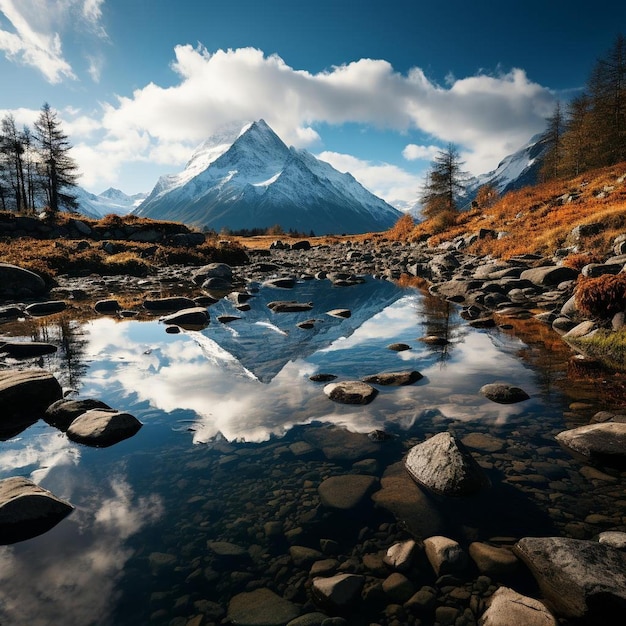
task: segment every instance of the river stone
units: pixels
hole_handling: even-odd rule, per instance
[[[218,295],[224,295],[225,293],[230,291],[233,287],[232,283],[227,279],[215,276],[208,278],[201,284],[201,288],[209,292],[214,293]]]
[[[529,568],[538,583],[547,603],[558,616],[583,620],[588,624],[599,626],[614,624],[617,616],[626,614],[626,554],[607,545],[592,541],[559,537],[539,538],[526,537],[520,540],[514,547],[514,551]]]
[[[53,402],[62,397],[62,390],[60,384],[52,374],[39,370],[26,370],[22,371],[12,370],[1,370],[0,375],[0,416],[4,417],[9,416],[43,411]]]
[[[393,343],[389,345],[388,344],[387,349],[398,352],[409,350],[412,348],[408,344],[402,343]]]
[[[267,305],[272,311],[277,313],[284,312],[303,312],[311,310],[313,308],[313,304],[311,302],[303,303],[305,302],[289,301],[270,301]]]
[[[579,271],[566,266],[540,266],[542,267],[531,268],[523,271],[519,277],[523,280],[528,280],[537,285],[552,286],[556,286],[565,281],[574,280],[577,278]]]
[[[341,574],[331,577],[319,577],[312,580],[312,593],[314,600],[322,606],[322,608],[327,607],[331,609],[341,611],[351,606],[356,600],[360,598],[360,594],[365,582],[365,578],[363,576],[351,574]]]
[[[229,602],[227,618],[231,623],[240,626],[282,626],[299,616],[300,610],[296,605],[266,588],[262,588],[249,592],[245,592],[235,595]]]
[[[384,386],[397,386],[413,384],[415,382],[423,378],[422,374],[415,370],[411,371],[405,371],[381,373],[364,377],[363,382],[371,384],[376,384]]]
[[[196,284],[201,284],[210,278],[219,278],[228,281],[232,281],[233,275],[232,269],[229,265],[222,263],[212,263],[201,267],[193,271],[191,277],[192,281]]]
[[[612,422],[591,424],[564,431],[556,435],[556,440],[564,447],[592,462],[618,468],[626,468],[626,423]]]
[[[598,536],[598,541],[602,544],[606,544],[616,549],[622,550],[626,550],[626,533],[618,531],[607,531],[601,532]]]
[[[479,450],[483,452],[491,453],[500,451],[505,445],[505,441],[502,440],[491,435],[475,432],[477,433],[470,433],[461,439],[462,442],[466,447]]]
[[[345,510],[351,510],[356,508],[363,503],[370,494],[379,486],[379,482],[377,478],[373,476],[353,474],[332,476],[323,481],[318,487],[318,491],[322,505],[332,509]]]
[[[294,545],[289,547],[289,554],[295,566],[302,568],[308,568],[316,561],[323,559],[323,554],[318,550],[304,546]]]
[[[361,405],[368,404],[375,398],[378,393],[376,389],[361,381],[343,381],[336,383],[330,383],[324,387],[324,393],[333,401],[344,404],[357,404]]]
[[[517,558],[509,548],[492,546],[488,544],[480,542],[472,542],[469,547],[469,555],[475,563],[480,573],[497,580],[512,574],[518,569],[519,563]]]
[[[446,532],[446,521],[438,507],[409,476],[403,466],[402,462],[398,462],[388,467],[381,478],[381,489],[375,492],[372,496],[375,505],[388,511],[416,537],[423,537]]]
[[[397,543],[389,547],[384,557],[384,562],[392,568],[401,572],[407,571],[410,567],[412,563],[417,543],[411,539],[409,540]]]
[[[65,432],[72,421],[82,414],[89,410],[97,408],[108,409],[112,409],[107,404],[99,400],[93,399],[71,399],[65,398],[56,401],[47,408],[44,417],[45,421]]]
[[[382,589],[390,600],[395,603],[402,604],[411,598],[415,592],[415,588],[412,582],[405,576],[398,572],[394,572],[385,579],[382,584]]]
[[[219,323],[224,324],[228,324],[234,321],[236,321],[242,319],[241,317],[233,315],[229,315],[225,314],[226,315],[218,315],[216,319]]]
[[[152,299],[146,299],[143,303],[143,307],[147,310],[153,312],[180,311],[191,308],[196,307],[195,301],[190,298],[182,297],[166,297],[168,298]]]
[[[110,409],[91,409],[77,417],[70,425],[67,430],[67,435],[71,440],[88,445],[98,447],[107,447],[132,436],[136,434],[142,426],[142,423],[130,414]]]
[[[325,373],[320,373],[309,376],[309,379],[314,382],[329,382],[336,379],[337,377],[336,375]]]
[[[327,315],[338,318],[346,319],[351,317],[351,311],[348,309],[343,309],[339,308],[341,309],[335,309],[328,311],[327,310]]]
[[[443,432],[432,437],[424,442],[413,447],[409,452],[404,462],[409,475],[419,484],[436,494],[448,496],[464,496],[469,495],[489,486],[489,480],[483,471],[463,444],[449,433]]]
[[[204,328],[209,325],[210,321],[209,313],[205,307],[200,307],[194,306],[189,308],[183,309],[169,315],[163,317],[159,320],[167,325],[174,325],[191,330]]]
[[[41,342],[15,341],[17,342],[12,342],[0,343],[0,352],[8,355],[14,358],[33,358],[48,354],[56,353],[57,349],[55,345],[49,343]]]
[[[122,309],[120,303],[115,299],[104,299],[96,302],[94,306],[94,310],[99,313],[104,314],[109,314],[116,313]]]
[[[248,557],[249,555],[248,551],[243,547],[233,543],[224,541],[207,541],[207,548],[211,550],[215,555],[222,557],[228,557],[237,558]]]
[[[63,301],[48,301],[46,302],[39,302],[28,305],[25,309],[26,313],[32,316],[44,316],[64,311],[67,307],[67,304]]]
[[[484,385],[480,389],[480,393],[492,401],[503,404],[510,404],[520,402],[529,399],[529,395],[520,388],[504,383],[496,382]]]
[[[13,477],[0,480],[0,544],[9,544],[36,536],[50,529],[72,512],[74,507],[69,503],[58,498],[48,491],[28,480],[22,477]]]
[[[267,287],[275,288],[288,289],[295,287],[296,282],[295,278],[291,277],[278,277],[280,278],[269,279],[262,284]]]
[[[0,295],[40,295],[46,292],[46,288],[44,280],[38,275],[30,271],[11,264],[4,263],[0,263]]]
[[[458,542],[443,536],[433,536],[424,540],[424,548],[426,556],[434,571],[437,576],[441,576],[449,574],[458,574],[462,572],[466,569],[468,562],[467,555]]]
[[[321,450],[328,460],[335,461],[337,460],[354,461],[371,456],[379,451],[379,447],[376,443],[371,441],[365,433],[355,433],[334,426],[330,426],[309,430],[302,437],[313,446]]]
[[[321,626],[322,622],[329,618],[326,614],[318,612],[311,612],[291,620],[286,626]]]
[[[479,626],[557,626],[557,621],[548,610],[545,605],[538,600],[522,595],[507,587],[499,587],[489,600],[489,606],[479,621]]]

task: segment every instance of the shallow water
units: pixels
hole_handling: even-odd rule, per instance
[[[493,489],[476,499],[441,504],[453,536],[461,541],[494,537],[551,534],[589,538],[606,529],[625,529],[624,474],[607,469],[602,479],[555,444],[554,434],[588,420],[596,410],[608,408],[599,388],[568,376],[565,350],[549,351],[539,340],[544,330],[532,322],[516,323],[514,330],[475,330],[466,325],[454,307],[413,290],[400,290],[389,282],[369,280],[363,285],[334,289],[325,281],[305,281],[292,290],[260,289],[243,314],[225,300],[211,307],[212,322],[205,330],[166,334],[160,322],[119,321],[108,317],[81,323],[60,315],[11,326],[11,334],[54,342],[63,349],[36,365],[53,371],[65,387],[134,414],[144,425],[137,435],[106,449],[78,445],[41,420],[0,445],[0,477],[25,475],[74,505],[76,511],[43,536],[0,548],[0,624],[98,624],[181,623],[201,613],[209,623],[223,620],[230,598],[240,591],[267,586],[303,605],[306,601],[306,572],[289,562],[288,542],[319,548],[319,538],[336,539],[344,552],[383,549],[400,529],[387,511],[368,509],[366,518],[336,520],[320,510],[317,486],[327,476],[357,471],[380,475],[425,436],[447,430],[462,438],[473,432],[490,435],[502,443],[498,450],[472,450],[492,479]],[[412,386],[380,388],[379,396],[367,406],[333,404],[309,375],[328,372],[345,381],[384,371],[419,370],[425,377]],[[523,388],[532,399],[512,406],[493,403],[479,394],[480,386],[500,379]],[[383,429],[394,438],[375,445],[365,438],[329,452],[329,424],[358,434]],[[314,302],[313,310],[303,313],[272,313],[265,304],[279,299]],[[228,541],[245,549],[245,555],[219,555],[209,543]],[[446,346],[429,346],[418,339],[434,333],[450,340]],[[333,308],[349,308],[353,315],[346,320],[326,315]],[[229,313],[242,317],[225,326],[215,321],[216,315]],[[412,349],[400,353],[386,349],[393,342],[406,342]],[[281,522],[280,540],[276,540],[265,525]],[[316,319],[313,331],[296,328],[297,321]],[[571,399],[584,398],[585,403],[570,410]]]

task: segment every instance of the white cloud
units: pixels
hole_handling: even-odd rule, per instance
[[[405,159],[410,161],[415,160],[422,160],[431,161],[440,149],[436,146],[431,145],[427,146],[414,144],[408,144],[401,153]]]
[[[0,21],[0,49],[9,60],[38,69],[51,84],[57,84],[66,79],[75,80],[77,77],[71,65],[63,55],[61,34],[69,30],[79,33],[87,31],[102,39],[107,39],[106,31],[100,23],[103,0],[22,0],[0,0],[0,12],[10,25],[11,30],[6,30]],[[97,71],[98,63],[93,61],[96,57],[92,54],[90,59],[88,72],[95,80],[99,75]]]

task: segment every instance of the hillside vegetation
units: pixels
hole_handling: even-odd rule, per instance
[[[570,180],[555,180],[508,193],[488,207],[478,206],[467,212],[461,213],[448,224],[442,225],[436,217],[415,225],[409,216],[404,217],[385,235],[389,238],[404,241],[426,241],[432,246],[481,232],[481,238],[467,246],[467,252],[505,258],[527,253],[551,256],[559,249],[568,248],[571,254],[607,255],[611,250],[612,243],[616,236],[626,233],[626,161],[615,166],[593,170]],[[579,235],[572,231],[577,226],[591,226]]]

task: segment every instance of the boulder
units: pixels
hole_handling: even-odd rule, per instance
[[[497,382],[484,385],[480,388],[480,393],[490,400],[502,404],[510,404],[520,402],[529,399],[529,395],[520,388],[504,383]]]
[[[43,355],[55,353],[57,351],[57,347],[51,343],[20,341],[18,342],[10,342],[0,343],[0,352],[14,358],[36,358]]]
[[[112,409],[105,403],[95,399],[71,399],[65,398],[56,401],[47,408],[44,417],[45,421],[65,432],[75,418],[89,410],[97,408],[106,409]]]
[[[174,325],[191,330],[197,330],[202,329],[209,325],[210,321],[210,316],[208,310],[204,307],[193,306],[189,308],[183,309],[169,315],[160,318],[160,321],[167,325]]]
[[[409,385],[423,378],[422,374],[419,372],[414,370],[412,371],[390,372],[377,374],[364,377],[363,382],[370,384],[375,384],[385,386],[394,386]]]
[[[240,626],[283,626],[298,616],[300,611],[296,605],[266,588],[262,588],[249,592],[243,592],[232,597],[229,603],[227,616],[230,623]]]
[[[183,297],[166,297],[168,298],[152,299],[148,299],[144,301],[143,306],[145,309],[151,312],[158,312],[179,311],[185,309],[191,308],[196,306],[195,301],[189,298]]]
[[[499,580],[512,574],[518,569],[519,563],[517,557],[513,554],[511,550],[505,547],[499,547],[480,542],[472,542],[469,547],[469,554],[476,565],[480,573],[488,576],[493,579]]]
[[[341,574],[331,577],[320,577],[313,579],[312,586],[312,591],[313,599],[323,608],[327,608],[333,611],[342,611],[349,608],[352,605],[360,598],[360,594],[365,582],[365,578],[363,576],[351,574]]]
[[[191,274],[192,281],[196,284],[201,284],[210,278],[220,278],[229,282],[232,281],[233,275],[232,269],[229,265],[222,263],[211,263],[197,269]]]
[[[462,548],[459,543],[449,538],[442,536],[433,536],[424,540],[424,548],[426,556],[434,571],[438,577],[449,574],[453,575],[462,573],[466,568],[468,564],[467,554]]]
[[[44,280],[38,275],[30,271],[11,264],[4,263],[0,263],[0,296],[38,296],[46,293],[46,286]]]
[[[336,383],[330,383],[324,387],[324,393],[333,401],[344,404],[357,404],[361,405],[368,404],[375,398],[378,393],[376,389],[361,381],[343,381]]]
[[[366,434],[360,433],[355,433],[333,426],[312,429],[304,434],[304,438],[308,443],[316,448],[321,449],[324,455],[328,460],[335,461],[339,460],[344,461],[354,461],[371,456],[379,451],[379,445],[371,441]]]
[[[45,302],[39,302],[28,305],[25,309],[26,313],[32,316],[44,316],[64,311],[67,307],[67,304],[63,301],[47,301]]]
[[[579,273],[577,270],[566,266],[542,266],[524,270],[519,277],[524,280],[528,280],[535,284],[545,286],[554,286],[558,285],[562,282],[576,279]]]
[[[111,409],[90,409],[73,420],[67,430],[68,437],[74,441],[96,447],[106,447],[133,436],[138,432],[142,425],[135,417],[129,414]]]
[[[212,292],[223,295],[225,293],[230,291],[233,287],[232,283],[228,279],[216,276],[206,279],[201,285],[202,289]]]
[[[408,570],[411,566],[417,543],[411,539],[403,542],[396,543],[389,547],[383,559],[388,566],[396,570],[403,572]]]
[[[353,474],[332,476],[323,481],[318,487],[318,491],[322,505],[332,509],[343,510],[351,510],[356,508],[365,502],[368,497],[379,485],[378,479],[372,476]]]
[[[4,417],[8,416],[42,412],[52,403],[62,397],[62,389],[56,378],[50,373],[39,370],[26,370],[22,371],[12,370],[2,370],[0,374],[0,416]]]
[[[323,559],[323,554],[318,550],[304,546],[294,545],[289,548],[290,556],[295,566],[301,568],[308,568],[316,561]]]
[[[67,502],[58,498],[48,491],[26,479],[22,477],[11,477],[0,481],[0,544],[9,544],[36,536],[50,529],[72,512],[73,506]]]
[[[109,314],[116,313],[122,309],[121,305],[119,303],[116,299],[103,299],[105,300],[100,300],[95,303],[94,308],[95,311],[102,314]]]
[[[415,592],[415,588],[412,582],[405,576],[398,572],[394,572],[387,577],[382,583],[382,589],[390,601],[399,604],[403,604],[412,597]]]
[[[489,600],[489,606],[479,621],[479,626],[511,626],[515,625],[526,626],[557,626],[557,621],[541,601],[522,595],[507,587],[499,587]]]
[[[483,471],[463,444],[449,433],[445,432],[434,436],[424,442],[413,447],[409,452],[404,462],[409,475],[419,484],[436,494],[448,496],[464,496],[469,495],[489,486],[489,480]]]
[[[556,435],[556,439],[562,446],[592,462],[618,468],[626,468],[626,423],[612,422],[605,422],[587,425],[564,431]]]
[[[607,545],[596,542],[561,537],[533,538],[522,538],[514,547],[514,551],[528,567],[537,581],[549,607],[559,616],[577,620],[583,620],[587,625],[600,626],[616,623],[616,618],[626,612],[626,554]]]
[[[626,533],[619,531],[607,531],[599,533],[598,538],[599,543],[606,544],[616,549],[622,550],[622,551],[626,550]]]

